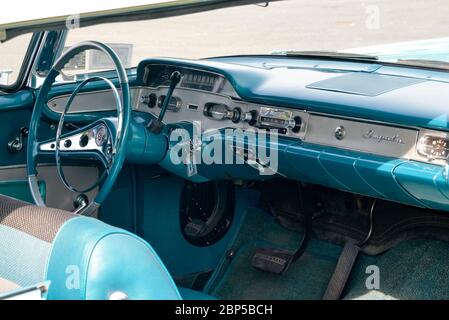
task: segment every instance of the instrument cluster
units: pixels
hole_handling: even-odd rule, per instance
[[[190,89],[219,94],[227,94],[234,97],[238,97],[232,86],[223,75],[205,71],[188,68],[182,68],[177,66],[163,65],[156,65],[152,64],[146,67],[144,77],[146,86],[154,88],[166,86],[169,86],[171,74],[175,71],[178,71],[183,75],[178,88]]]

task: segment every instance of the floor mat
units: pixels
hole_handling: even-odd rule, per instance
[[[235,254],[220,282],[215,287],[211,294],[221,299],[279,299],[283,300],[292,299],[320,299],[325,291],[341,251],[342,247],[320,240],[312,239],[302,257],[297,261],[281,276],[258,270],[252,267],[251,260],[257,247],[268,246],[285,249],[294,250],[300,241],[301,234],[287,230],[276,223],[273,217],[260,210],[250,210],[240,233],[234,245]],[[393,248],[378,256],[369,256],[361,254],[357,260],[344,294],[344,299],[449,299],[449,243],[435,240],[416,239],[400,243]],[[367,267],[373,265],[378,267],[380,277],[379,282],[380,287],[373,290],[366,289],[366,280],[372,274],[367,271]]]
[[[303,256],[298,260],[282,275],[278,275],[258,270],[252,267],[251,260],[257,247],[266,246],[292,250],[297,248],[301,235],[296,232],[289,231],[274,222],[274,218],[261,211],[253,210],[248,214],[235,246],[236,253],[225,275],[212,294],[222,299],[280,299],[284,300],[291,299],[320,299],[326,288],[337,261],[341,247],[317,240],[312,240]]]
[[[355,299],[361,297],[371,298],[370,293],[365,284],[366,280],[369,275],[366,271],[368,266],[373,265],[378,267],[379,273],[379,289],[375,291],[382,293],[385,296],[396,299],[449,299],[449,244],[445,242],[434,240],[417,239],[403,242],[383,254],[373,257],[361,255],[356,263],[354,270],[348,283],[347,294],[345,299]]]

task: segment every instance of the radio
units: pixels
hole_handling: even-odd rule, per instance
[[[206,117],[219,121],[230,120],[235,123],[245,122],[252,126],[263,129],[276,129],[279,133],[286,134],[289,129],[296,134],[301,130],[302,120],[300,116],[293,116],[293,111],[269,107],[262,107],[258,110],[254,109],[243,113],[239,107],[231,108],[224,104],[216,103],[206,103],[203,112]]]
[[[261,107],[259,113],[258,120],[255,125],[260,128],[273,129],[278,129],[282,133],[286,133],[287,129],[290,129],[294,132],[299,132],[301,125],[301,117],[293,117],[292,111],[274,108],[266,107]]]

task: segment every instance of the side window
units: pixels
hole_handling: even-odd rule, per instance
[[[105,27],[102,25],[69,30],[63,51],[80,42],[90,40],[102,41],[111,47],[118,55],[125,68],[129,68],[136,65],[132,63],[138,64],[133,59],[133,50],[134,44],[127,39],[124,41],[117,40],[117,24],[106,24],[107,32],[105,32]],[[88,50],[79,54],[70,60],[61,71],[62,78],[56,80],[78,80],[83,78],[83,76],[93,73],[113,70],[114,66],[109,57],[103,53],[96,50]],[[123,23],[121,23],[119,27],[123,29]]]
[[[5,86],[11,86],[15,84],[18,79],[23,63],[26,54],[31,40],[32,34],[25,34],[12,39],[3,43],[0,43],[0,87]]]
[[[67,63],[61,71],[60,77],[56,81],[63,81],[82,80],[86,76],[93,73],[114,70],[114,64],[110,58],[102,52],[95,50],[87,50],[78,54]],[[120,49],[115,44],[106,43],[117,53],[125,68],[129,68],[129,63],[124,59]],[[67,45],[63,48],[63,52],[69,49],[71,47]],[[126,48],[124,51],[128,51]]]

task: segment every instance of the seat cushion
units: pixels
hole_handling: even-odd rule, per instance
[[[0,194],[0,277],[21,287],[29,286],[44,280],[45,274],[45,270],[53,241],[60,227],[68,220],[76,216],[63,210],[38,207],[34,205],[5,196]]]
[[[2,195],[0,195],[0,224],[21,231],[41,240],[51,243],[62,225],[70,218],[77,217],[72,213],[58,209],[45,207],[41,207]]]

